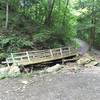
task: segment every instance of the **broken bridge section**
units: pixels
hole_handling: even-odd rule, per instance
[[[48,49],[43,50],[31,51],[22,52],[16,53],[11,53],[11,54],[7,59],[6,57],[6,61],[2,62],[3,63],[7,64],[7,66],[10,66],[12,64],[19,66],[21,65],[25,65],[36,64],[46,62],[57,60],[64,59],[64,58],[76,55],[78,55],[77,51],[75,47],[61,47],[63,48]]]

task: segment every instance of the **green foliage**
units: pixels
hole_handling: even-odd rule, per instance
[[[2,59],[6,57],[8,53],[19,51],[22,49],[28,49],[26,48],[31,49],[33,44],[31,40],[28,39],[30,38],[16,35],[10,35],[8,36],[1,36],[0,39],[0,59]]]
[[[96,38],[94,42],[94,46],[95,48],[100,49],[100,33],[97,33],[95,38]]]
[[[5,48],[7,51],[8,52],[12,52],[17,50],[21,48],[30,47],[31,49],[32,45],[32,42],[27,38],[26,38],[19,36],[13,35],[15,36],[6,36],[8,37],[4,36],[0,37],[0,48],[3,49]]]
[[[34,43],[37,47],[40,47],[40,49],[44,49],[44,48],[53,48],[53,47],[60,47],[62,45],[61,41],[60,41],[61,39],[60,39],[61,38],[61,35],[60,34],[56,34],[52,30],[42,30],[36,34],[37,34],[33,35],[33,41]],[[43,47],[41,48],[41,47]],[[60,39],[60,40],[59,40]]]
[[[7,13],[6,8],[6,4],[7,4],[6,0],[2,0],[4,1],[0,1],[0,23],[0,29],[1,33],[0,42],[0,54],[2,55],[1,58],[4,58],[2,54],[7,54],[11,52],[22,51],[23,49],[27,49],[38,48],[38,49],[51,48],[63,46],[69,44],[72,38],[74,38],[76,34],[76,26],[75,28],[76,22],[76,18],[71,12],[71,8],[70,6],[66,4],[66,0],[53,0],[49,1],[51,0],[8,0],[9,9],[8,10],[8,30],[4,29],[5,27],[6,16],[5,12]],[[50,18],[47,20],[50,25],[48,25],[45,23],[46,19],[49,15]],[[54,6],[52,3],[51,1],[53,1],[54,1]],[[49,4],[50,2],[51,2],[51,4]],[[53,5],[53,7],[52,9],[52,5]],[[2,31],[3,30],[5,31]]]
[[[100,26],[99,28],[100,24],[100,13],[99,11],[100,5],[99,1],[100,2],[99,0],[82,0],[84,1],[79,1],[76,6],[77,10],[77,12],[78,12],[80,13],[77,20],[78,20],[77,28],[78,32],[78,37],[80,37],[80,38],[85,40],[88,41],[89,41],[88,38],[89,40],[89,36],[91,32],[91,28],[95,27],[93,28],[95,28],[95,32],[94,45],[93,43],[94,47],[95,47],[99,49],[100,49],[100,35],[99,37],[100,31]],[[92,21],[93,17],[95,21],[93,25],[92,22]]]

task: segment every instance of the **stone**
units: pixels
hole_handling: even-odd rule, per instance
[[[57,71],[63,67],[62,65],[58,64],[56,64],[56,65],[46,69],[46,73],[47,71],[48,73]]]
[[[18,66],[11,66],[9,72],[8,71],[9,74],[16,73],[20,73],[20,70]]]
[[[0,74],[4,74],[9,72],[10,68],[11,67],[2,67],[4,68],[0,68]]]
[[[11,65],[13,66],[0,68],[0,74],[9,74],[20,73],[20,70],[18,66],[17,66]]]
[[[27,80],[22,80],[21,83],[26,84],[24,85],[28,84],[28,81]]]
[[[77,63],[77,64],[82,65],[89,63],[91,60],[87,58],[84,59],[82,58],[78,60]]]
[[[91,61],[90,63],[83,65],[86,67],[92,67],[98,65],[96,64],[100,64],[99,63],[95,61]]]
[[[82,65],[87,64],[92,61],[94,60],[94,58],[90,56],[90,55],[86,53],[86,54],[83,55],[77,62],[77,64]]]

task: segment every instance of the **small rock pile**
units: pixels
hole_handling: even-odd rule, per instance
[[[20,70],[18,66],[17,66],[11,65],[13,66],[0,68],[0,74],[11,74],[16,73],[20,73]]]
[[[86,67],[91,67],[95,66],[100,62],[96,61],[96,59],[95,58],[91,56],[87,53],[85,54],[81,57],[80,58],[77,62],[78,65],[82,65]]]
[[[57,64],[53,66],[46,69],[46,73],[47,71],[48,73],[57,71],[64,67],[63,65]]]

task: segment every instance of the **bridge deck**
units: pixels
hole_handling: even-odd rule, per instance
[[[31,51],[22,52],[16,53],[11,53],[11,55],[7,58],[5,62],[2,63],[6,63],[9,67],[9,64],[14,64],[19,66],[22,65],[36,64],[39,63],[50,61],[61,59],[74,55],[78,54],[77,53],[76,49],[72,47],[62,47],[64,48],[49,49],[45,50]]]

